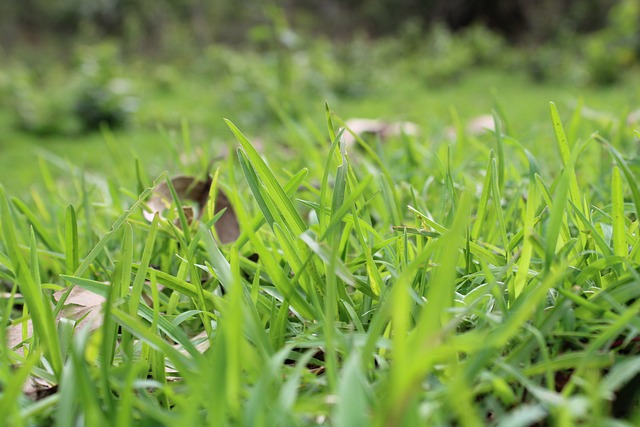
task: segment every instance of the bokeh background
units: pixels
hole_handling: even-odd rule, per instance
[[[114,166],[105,162],[109,146],[132,146],[151,172],[184,168],[161,148],[163,141],[182,137],[187,127],[195,144],[212,146],[214,155],[224,156],[230,135],[222,119],[227,116],[241,128],[265,143],[291,137],[281,129],[292,122],[322,124],[325,99],[341,118],[359,117],[417,122],[430,138],[446,138],[447,128],[500,107],[511,120],[512,129],[524,143],[547,112],[547,102],[556,101],[567,113],[578,104],[605,129],[613,123],[612,110],[632,112],[640,106],[637,89],[640,54],[640,3],[636,0],[540,0],[536,1],[390,0],[336,1],[283,0],[278,2],[181,0],[56,0],[0,1],[0,180],[10,191],[23,192],[39,180],[39,168],[32,166],[44,158],[59,165],[68,162],[99,174]],[[54,167],[53,175],[64,177],[68,170]]]

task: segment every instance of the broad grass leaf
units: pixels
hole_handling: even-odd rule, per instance
[[[342,370],[337,392],[337,403],[334,414],[335,421],[335,425],[344,427],[369,425],[368,407],[369,407],[366,381],[362,371],[360,354],[355,350],[347,360]]]

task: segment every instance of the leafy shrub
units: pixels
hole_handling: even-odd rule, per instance
[[[171,92],[177,84],[181,77],[177,70],[172,66],[163,64],[155,68],[152,77],[156,87],[159,91],[166,92]]]
[[[586,82],[585,72],[583,61],[577,56],[571,53],[568,49],[551,45],[544,45],[534,49],[527,50],[523,57],[524,69],[528,76],[533,82],[540,83],[550,82],[580,85]]]
[[[113,128],[125,126],[136,106],[135,98],[131,94],[131,84],[125,79],[118,77],[117,52],[113,45],[104,44],[96,47],[86,47],[80,50],[77,66],[69,70],[52,69],[36,79],[35,72],[24,67],[12,67],[8,91],[14,108],[17,125],[22,130],[39,135],[71,135],[83,131],[95,131],[103,122]]]
[[[130,85],[127,80],[121,79],[113,79],[103,84],[89,83],[78,91],[73,107],[73,113],[79,120],[82,126],[83,130],[88,131],[98,130],[101,124],[105,124],[112,128],[117,128],[126,125],[129,119],[131,114],[136,108],[136,100],[130,96]]]
[[[432,84],[438,84],[452,82],[458,80],[473,63],[473,55],[471,47],[466,44],[462,38],[458,37],[442,25],[435,25],[427,36],[425,48],[421,52],[420,65],[421,69],[420,73],[427,83]]]
[[[468,46],[475,65],[490,65],[498,62],[502,62],[505,52],[508,48],[504,39],[498,34],[481,25],[474,25],[460,33],[461,42]]]
[[[356,97],[364,95],[373,83],[373,73],[370,72],[371,68],[376,66],[375,56],[372,52],[373,46],[363,37],[361,36],[356,38],[349,43],[342,44],[337,46],[335,61],[339,71],[330,82],[333,91],[339,95]]]
[[[586,60],[590,78],[593,83],[606,85],[614,83],[621,79],[622,75],[629,67],[638,62],[640,51],[640,30],[637,25],[640,20],[640,4],[635,0],[623,0],[614,6],[608,16],[608,27],[595,33],[589,37],[586,43]]]
[[[607,85],[615,83],[620,80],[622,74],[629,62],[629,51],[616,43],[603,34],[592,37],[586,44],[586,61],[590,79],[593,83],[601,85]]]
[[[118,77],[119,71],[118,51],[115,45],[106,43],[96,46],[81,48],[79,56],[79,83],[75,95],[75,99],[73,103],[73,112],[77,117],[85,131],[90,131],[98,129],[102,122],[113,128],[125,126],[136,105],[136,101],[131,94],[131,84],[126,80]]]
[[[35,82],[32,73],[22,67],[12,68],[9,91],[16,117],[16,125],[21,129],[30,133],[43,136],[57,134],[71,134],[77,132],[79,124],[70,113],[69,99],[58,86],[46,83],[42,86],[49,87],[46,91]]]

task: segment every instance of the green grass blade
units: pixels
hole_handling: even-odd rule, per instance
[[[266,164],[255,149],[242,133],[230,121],[225,120],[231,130],[240,144],[248,159],[254,167],[264,183],[267,190],[279,208],[290,226],[293,230],[295,235],[303,234],[307,227],[284,190]]]
[[[341,426],[345,427],[370,425],[368,394],[367,392],[368,386],[360,364],[360,357],[357,351],[353,351],[350,355],[342,369],[337,391],[337,404],[334,410],[334,422],[336,426]]]
[[[79,245],[77,221],[75,210],[72,205],[68,205],[65,220],[65,256],[66,274],[72,274],[79,267],[79,250],[78,243]]]
[[[568,171],[570,183],[569,184],[569,195],[573,203],[581,209],[582,209],[582,203],[577,178],[572,160],[571,150],[569,146],[559,114],[555,104],[551,101],[550,106],[551,117],[555,134],[564,168]]]
[[[613,253],[617,256],[624,257],[628,255],[628,247],[626,239],[626,233],[624,209],[624,198],[620,170],[618,166],[614,166],[612,173],[611,190],[612,198],[611,215],[612,219],[613,235],[612,239],[613,243]]]
[[[523,228],[523,243],[522,250],[518,264],[518,269],[514,281],[514,291],[513,298],[515,299],[521,294],[525,287],[533,254],[533,244],[532,240],[534,231],[535,221],[535,212],[539,203],[538,189],[535,178],[535,163],[530,161],[529,179],[524,221]]]
[[[502,198],[500,190],[499,172],[496,160],[494,158],[491,164],[492,175],[492,197],[493,205],[497,219],[499,232],[502,239],[503,246],[505,250],[506,257],[507,263],[509,259],[508,249],[509,245],[504,217],[502,209]]]
[[[144,285],[145,280],[148,274],[148,270],[154,247],[155,240],[158,228],[159,220],[159,216],[155,214],[147,236],[141,260],[134,279],[131,291],[131,297],[129,301],[129,314],[133,315],[137,312]]]
[[[54,240],[49,234],[47,230],[47,226],[41,222],[37,215],[28,208],[25,203],[15,198],[11,200],[18,209],[27,219],[31,225],[32,225],[38,236],[47,247],[51,250],[59,253],[62,249]]]
[[[571,173],[569,169],[565,169],[563,173],[560,177],[559,183],[554,196],[553,203],[550,209],[550,214],[545,236],[545,256],[546,268],[549,269],[554,261],[561,229],[565,220],[565,207],[567,202],[571,177]]]
[[[481,228],[484,223],[484,219],[486,214],[488,204],[489,196],[491,192],[493,179],[492,177],[493,163],[493,152],[491,152],[490,159],[486,169],[483,187],[476,214],[474,223],[471,232],[471,239],[475,241],[479,237]]]
[[[15,226],[3,185],[0,185],[0,219],[5,245],[8,251],[17,281],[20,286],[20,290],[24,296],[32,321],[34,330],[34,338],[42,345],[44,353],[49,361],[55,374],[59,375],[62,370],[62,358],[58,342],[55,317],[44,293],[39,278],[38,265],[30,265],[22,254],[22,249],[19,247],[15,233]],[[38,260],[35,258],[36,248],[35,236],[32,235],[31,244],[31,262]]]
[[[118,217],[109,230],[91,250],[80,265],[76,270],[73,275],[78,277],[83,275],[88,268],[89,268],[96,258],[105,248],[119,229],[125,222],[147,198],[151,193],[157,184],[165,177],[166,173],[162,173],[154,182],[153,186],[146,189],[140,194],[138,198],[131,207]],[[61,297],[56,306],[55,311],[56,315],[61,310],[73,287],[70,287],[65,294]]]
[[[498,173],[498,179],[499,187],[501,194],[504,190],[505,186],[505,175],[506,163],[503,139],[503,134],[502,123],[500,117],[496,111],[492,111],[492,115],[495,125],[495,129],[494,133],[496,138],[497,153]]]
[[[625,177],[631,191],[635,205],[636,217],[640,217],[640,190],[638,187],[638,181],[627,162],[619,151],[607,141],[596,134],[595,139],[603,144],[608,150]]]

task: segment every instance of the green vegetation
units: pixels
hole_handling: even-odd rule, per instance
[[[638,44],[627,18],[640,12],[623,1],[609,19],[613,24],[581,41],[567,37],[565,46],[545,45],[535,52],[515,48],[480,26],[455,33],[435,25],[426,32],[411,21],[396,35],[374,41],[361,36],[344,43],[294,34],[274,8],[269,25],[254,29],[250,46],[209,45],[196,52],[172,52],[171,62],[123,54],[112,42],[73,48],[63,62],[51,62],[47,55],[15,57],[0,72],[0,306],[0,425],[294,425],[631,426],[640,424],[640,262],[639,112],[638,76]],[[376,118],[365,126],[348,118]]]
[[[132,148],[150,174],[155,175],[167,169],[180,174],[182,166],[168,150],[158,150],[179,139],[183,120],[188,122],[195,145],[206,145],[217,158],[231,142],[222,118],[228,117],[263,142],[281,144],[289,137],[291,120],[316,131],[322,126],[322,101],[326,99],[344,117],[382,118],[386,120],[409,120],[421,126],[428,144],[441,143],[445,132],[458,118],[463,122],[491,112],[499,102],[514,134],[525,144],[536,139],[544,126],[546,103],[553,99],[567,113],[583,102],[585,115],[593,124],[591,131],[609,132],[625,109],[634,110],[639,103],[639,92],[626,89],[638,85],[636,44],[621,24],[581,42],[569,38],[562,47],[516,48],[507,44],[502,38],[476,25],[456,34],[439,25],[426,32],[419,26],[408,24],[397,35],[374,41],[359,36],[348,42],[336,43],[322,37],[303,37],[282,23],[255,32],[252,44],[233,47],[215,44],[198,51],[170,52],[171,61],[126,54],[113,42],[74,46],[58,61],[59,51],[24,52],[21,57],[11,57],[0,73],[0,124],[4,132],[0,142],[0,180],[13,194],[24,194],[33,183],[41,183],[38,168],[15,166],[31,163],[34,157],[54,154],[76,166],[101,175],[111,170],[110,151],[100,130],[101,122],[113,133],[112,145]],[[606,82],[590,72],[591,60],[586,47],[600,40],[603,46],[629,37],[630,43],[617,43],[623,62],[593,58],[611,68]],[[52,168],[53,177],[68,176],[70,166]]]
[[[481,424],[528,425],[533,422],[614,426],[614,416],[639,421],[634,387],[640,367],[637,356],[638,220],[637,164],[629,157],[635,141],[627,125],[610,126],[606,138],[592,133],[593,125],[579,105],[563,126],[553,103],[550,118],[527,147],[506,130],[512,125],[499,115],[500,131],[477,136],[460,129],[454,143],[444,140],[427,144],[420,135],[358,141],[358,147],[341,144],[340,118],[327,112],[324,132],[289,121],[281,149],[301,156],[293,163],[277,150],[266,149],[265,162],[252,144],[230,121],[238,152],[214,164],[212,192],[226,192],[240,224],[238,240],[221,246],[216,240],[214,196],[201,206],[203,217],[192,223],[169,208],[169,219],[143,219],[144,202],[167,175],[152,181],[131,152],[105,134],[114,168],[106,181],[75,171],[68,187],[52,181],[47,161],[40,162],[46,193],[34,191],[30,203],[0,193],[2,228],[0,279],[7,289],[2,308],[5,323],[0,374],[2,425],[59,424],[165,424],[350,425]],[[201,174],[209,168],[210,146],[193,144],[186,124],[179,142],[169,138],[165,149],[182,158],[182,171]],[[181,189],[172,193],[175,205],[182,206]]]

